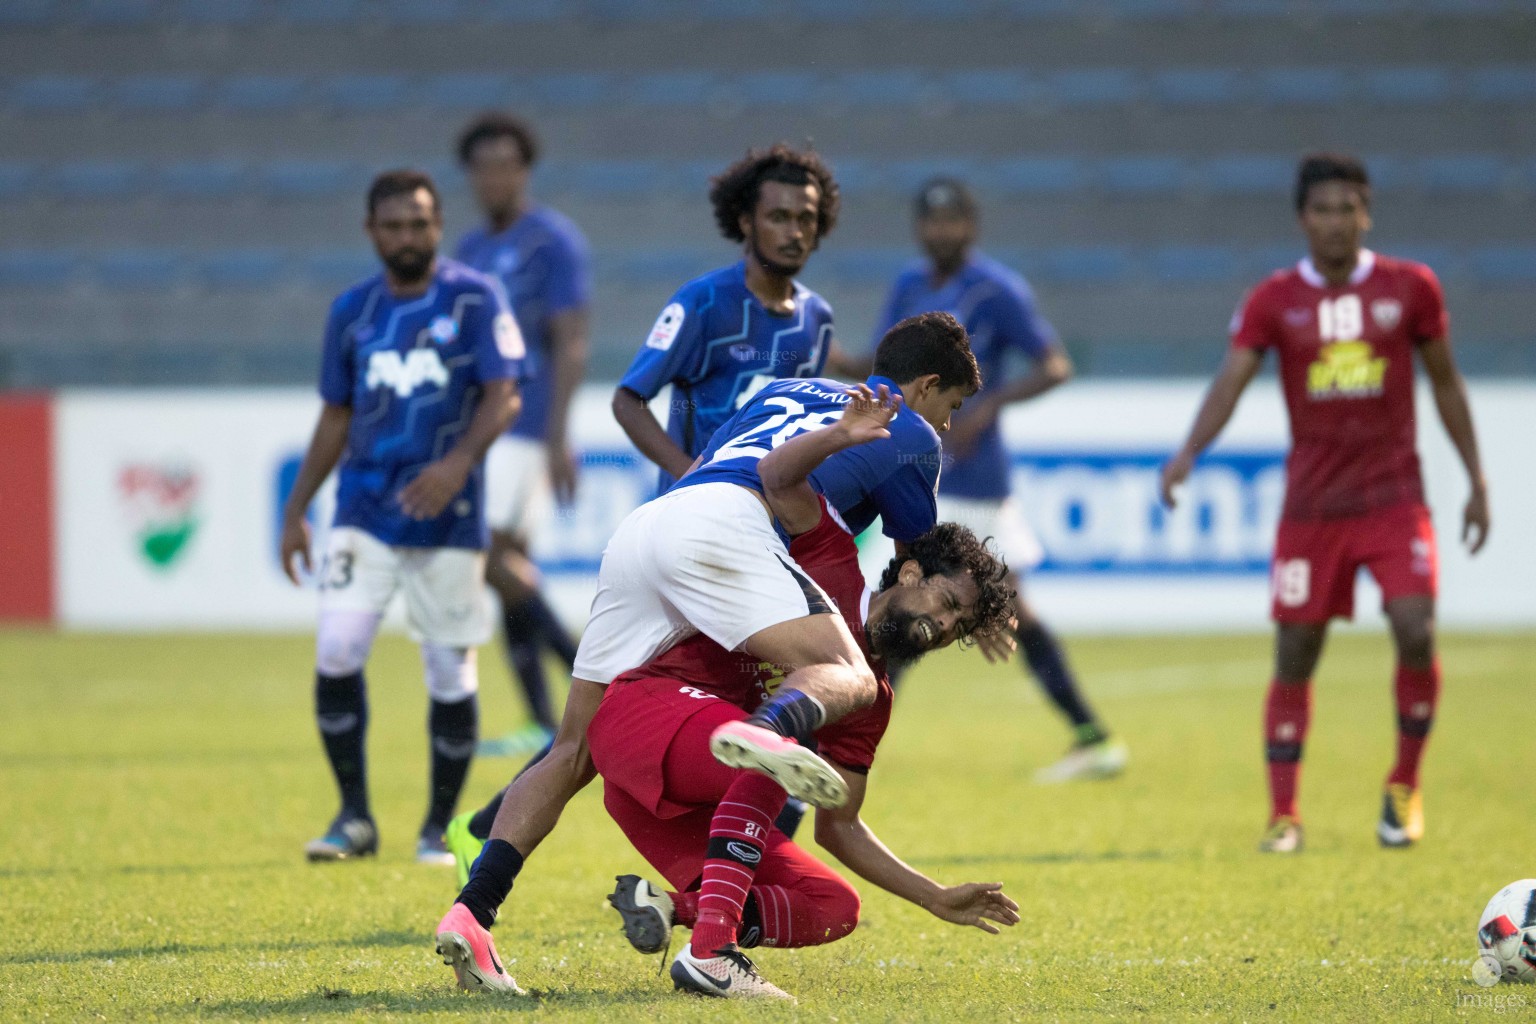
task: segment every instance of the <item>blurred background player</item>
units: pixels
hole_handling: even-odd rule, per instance
[[[921,188],[915,200],[915,234],[926,258],[903,271],[894,283],[877,324],[877,338],[898,321],[929,310],[952,313],[968,331],[986,386],[958,412],[944,441],[945,465],[939,483],[939,519],[964,524],[981,537],[993,537],[1015,577],[1017,640],[1022,657],[1053,704],[1067,717],[1074,731],[1074,746],[1062,760],[1037,772],[1037,781],[1056,782],[1118,775],[1128,758],[1124,745],[1114,740],[1089,705],[1058,641],[1024,598],[1021,574],[1040,563],[1043,551],[1010,495],[1008,459],[997,421],[1006,406],[1039,396],[1069,379],[1073,367],[1052,326],[1039,313],[1029,286],[1019,275],[977,250],[978,206],[970,188],[955,178],[935,178]],[[1026,357],[1032,364],[1030,372],[1010,379],[1006,374],[1010,358]]]
[[[508,433],[493,445],[486,458],[487,515],[492,534],[485,579],[501,600],[505,641],[512,670],[523,688],[532,721],[525,731],[481,743],[480,752],[509,755],[534,753],[550,740],[558,723],[543,666],[543,649],[553,651],[569,669],[575,657],[575,642],[541,595],[539,572],[527,553],[533,537],[551,513],[551,494],[563,506],[574,502],[578,467],[568,443],[570,402],[584,375],[588,351],[589,260],[586,241],[574,223],[560,213],[529,199],[529,178],[539,155],[538,139],[525,121],[504,113],[485,113],[470,123],[458,138],[457,153],[486,221],[460,239],[455,258],[503,283],[526,345],[531,376],[523,390],[523,410]]]
[[[616,419],[634,445],[660,468],[659,490],[664,490],[687,470],[718,428],[763,385],[777,378],[818,376],[826,366],[833,372],[863,374],[864,367],[840,351],[833,339],[832,310],[825,300],[794,279],[838,221],[840,196],[832,171],[817,153],[780,144],[765,150],[752,150],[711,181],[710,199],[720,234],[744,247],[742,260],[686,283],[669,300],[614,393],[612,407]],[[665,428],[646,404],[670,384],[672,399]]]
[[[485,452],[519,412],[523,343],[499,284],[463,265],[437,257],[443,225],[437,191],[426,174],[405,170],[381,174],[368,189],[366,226],[384,271],[345,291],[332,305],[325,332],[320,385],[323,408],[284,511],[280,556],[286,572],[297,585],[294,558],[310,569],[307,508],[326,476],[340,463],[336,513],[321,571],[315,701],[319,729],[343,804],[325,835],[305,846],[310,860],[337,860],[376,853],[379,837],[369,807],[365,745],[368,711],[363,671],[383,614],[396,592],[404,593],[411,636],[420,644],[430,702],[430,804],[418,838],[417,859],[429,863],[452,863],[441,839],[472,761],[478,727],[476,649],[490,632],[482,585],[486,536],[482,468]]]
[[[1172,506],[1174,488],[1187,478],[1199,454],[1218,437],[1268,350],[1276,349],[1291,431],[1286,493],[1272,564],[1272,617],[1277,622],[1275,672],[1267,697],[1264,726],[1271,801],[1270,826],[1259,847],[1263,852],[1297,853],[1304,840],[1296,798],[1299,767],[1311,712],[1311,682],[1331,618],[1352,618],[1356,575],[1366,567],[1379,585],[1396,650],[1397,760],[1387,779],[1377,834],[1382,846],[1409,847],[1424,835],[1419,766],[1439,696],[1441,677],[1434,636],[1438,559],[1416,451],[1413,354],[1423,361],[1438,414],[1466,470],[1472,492],[1463,511],[1462,539],[1474,554],[1484,545],[1489,527],[1488,497],[1464,383],[1450,352],[1447,316],[1438,280],[1427,266],[1376,254],[1362,245],[1371,224],[1369,182],[1364,164],[1349,155],[1313,154],[1301,160],[1294,201],[1310,253],[1294,267],[1271,274],[1250,293],[1232,321],[1230,350],[1202,404],[1184,446],[1162,469],[1163,499]]]

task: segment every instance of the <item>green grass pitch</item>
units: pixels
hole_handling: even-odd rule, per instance
[[[1254,851],[1266,813],[1259,729],[1268,637],[1074,639],[1069,648],[1089,692],[1133,751],[1130,772],[1118,781],[1044,789],[1030,773],[1063,752],[1067,732],[1016,667],[988,668],[975,653],[946,652],[909,678],[872,776],[866,819],[896,851],[941,881],[1003,880],[1022,906],[1023,924],[996,937],[954,927],[864,884],[864,921],[851,938],[820,949],[760,952],[763,973],[799,997],[799,1006],[726,1005],[683,997],[623,940],[603,899],[616,873],[647,870],[603,813],[595,786],[581,796],[523,874],[497,933],[501,951],[531,999],[504,1001],[458,993],[431,948],[431,930],[452,897],[451,872],[413,863],[413,838],[425,805],[425,701],[415,651],[400,637],[383,638],[370,668],[372,789],[384,846],[376,861],[310,866],[299,849],[329,821],[335,800],[311,717],[310,638],[58,635],[0,632],[0,1019],[22,1021],[241,1019],[453,1021],[517,1017],[549,1021],[1352,1020],[1476,1019],[1499,1005],[1536,1014],[1536,988],[1476,989],[1469,974],[1477,915],[1496,888],[1536,873],[1531,764],[1536,714],[1531,688],[1536,635],[1452,635],[1442,642],[1447,684],[1426,765],[1427,841],[1414,851],[1380,851],[1372,831],[1394,738],[1388,640],[1376,633],[1339,633],[1324,658],[1301,788],[1310,849],[1297,859],[1263,858]],[[498,653],[483,651],[485,733],[515,726],[517,711]],[[464,804],[481,801],[510,775],[511,761],[478,762]]]

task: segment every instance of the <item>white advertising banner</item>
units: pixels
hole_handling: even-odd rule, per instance
[[[1009,412],[1003,428],[1012,456],[1012,490],[1047,554],[1028,581],[1029,597],[1053,626],[1080,631],[1266,629],[1269,551],[1284,485],[1285,418],[1276,383],[1261,379],[1253,384],[1219,445],[1200,463],[1171,514],[1157,503],[1157,467],[1184,435],[1203,391],[1203,382],[1075,383]],[[222,391],[71,391],[59,396],[57,450],[60,624],[78,629],[281,629],[313,626],[315,593],[290,586],[276,560],[279,513],[318,412],[318,399],[304,389]],[[1529,444],[1536,435],[1536,385],[1477,384],[1472,397],[1493,496],[1493,538],[1483,555],[1469,559],[1458,541],[1465,477],[1425,393],[1420,396],[1421,452],[1442,555],[1442,622],[1465,627],[1536,625],[1536,532],[1526,527],[1536,503]],[[577,625],[586,614],[602,549],[620,519],[651,492],[656,477],[625,439],[609,413],[610,385],[592,384],[579,394],[573,435],[583,454],[579,502],[558,512],[534,544],[555,604]],[[1356,603],[1360,621],[1374,622],[1380,598],[1363,577]],[[320,524],[330,516],[324,496],[314,514]]]

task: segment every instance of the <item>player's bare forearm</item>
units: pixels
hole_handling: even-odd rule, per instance
[[[1262,362],[1262,353],[1249,348],[1231,348],[1202,402],[1188,436],[1180,450],[1162,467],[1160,485],[1161,498],[1170,508],[1175,505],[1174,489],[1187,478],[1196,459],[1219,435],[1229,421],[1243,392],[1256,374]]]
[[[1065,350],[1054,346],[1045,352],[1035,363],[1029,372],[989,395],[988,403],[1000,411],[1008,405],[1032,399],[1053,389],[1069,380],[1075,371],[1073,365]]]
[[[340,460],[346,445],[352,414],[351,406],[324,403],[322,409],[284,509],[285,520],[301,521],[306,510],[323,483]]]
[[[480,463],[491,446],[516,420],[522,409],[522,399],[517,380],[501,379],[485,383],[470,425],[458,442],[445,458],[454,458],[470,468]]]
[[[1454,364],[1448,343],[1442,338],[1422,345],[1420,352],[1431,383],[1432,392],[1439,417],[1462,461],[1474,490],[1485,490],[1487,485],[1483,472],[1465,382]]]
[[[563,312],[550,319],[551,346],[555,356],[554,389],[551,402],[548,436],[550,447],[565,448],[568,442],[568,420],[571,403],[585,375],[589,354],[588,331],[588,315],[584,307]]]
[[[868,882],[921,906],[929,906],[943,887],[912,868],[891,852],[862,820],[859,813],[867,790],[867,776],[838,766],[837,770],[848,786],[849,797],[842,807],[818,810],[815,819],[815,840],[825,849],[852,871]]]
[[[681,477],[692,465],[693,459],[676,444],[657,420],[645,400],[636,393],[622,386],[615,390],[611,406],[615,419],[638,450],[659,467],[674,477]]]

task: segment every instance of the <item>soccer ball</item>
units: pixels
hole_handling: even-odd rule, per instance
[[[1490,900],[1479,921],[1478,939],[1479,947],[1498,962],[1501,980],[1508,982],[1536,983],[1536,879],[1525,879],[1508,884]]]

